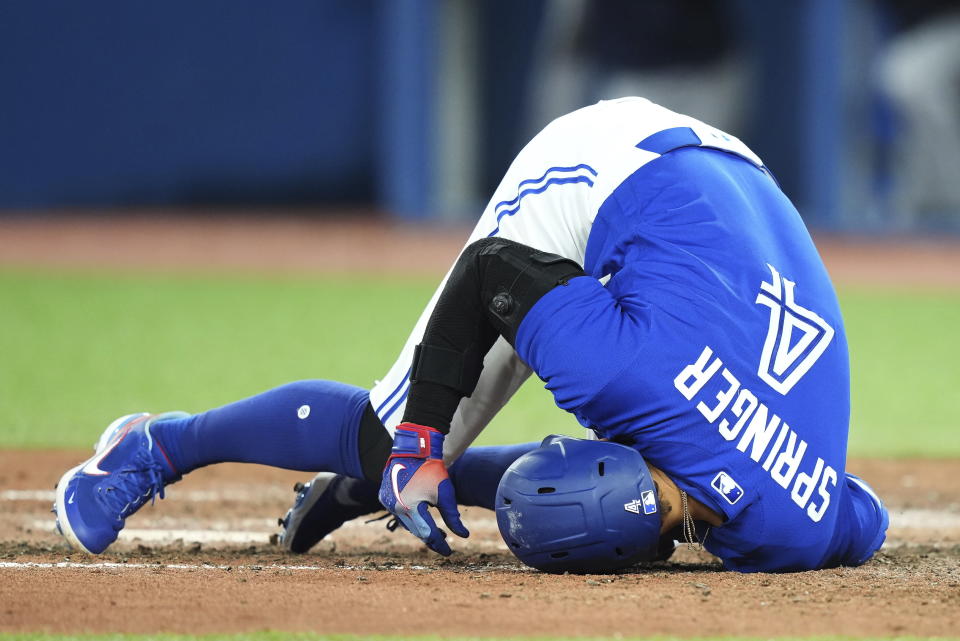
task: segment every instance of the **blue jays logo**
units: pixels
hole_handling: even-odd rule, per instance
[[[722,495],[729,504],[735,504],[743,496],[744,492],[742,488],[730,475],[721,470],[714,478],[711,485],[716,491]]]
[[[761,379],[781,394],[786,395],[815,363],[824,352],[833,338],[834,330],[817,314],[798,305],[794,298],[795,283],[782,277],[774,267],[768,264],[772,273],[771,282],[762,282],[755,302],[770,308],[768,333],[762,350],[758,374]]]

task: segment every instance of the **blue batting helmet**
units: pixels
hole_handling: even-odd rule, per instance
[[[495,507],[500,533],[512,552],[525,564],[543,571],[592,573],[616,570],[642,561],[663,558],[659,551],[660,527],[659,498],[648,467],[640,453],[622,444],[550,435],[538,448],[520,457],[506,470],[498,485]]]

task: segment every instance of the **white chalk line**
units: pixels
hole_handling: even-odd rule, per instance
[[[261,502],[265,500],[286,499],[292,499],[294,495],[292,491],[283,491],[278,488],[266,488],[254,490],[248,489],[188,490],[180,490],[176,488],[166,489],[167,499],[199,503],[222,502]],[[55,498],[55,490],[27,489],[23,490],[0,490],[0,502],[53,502]]]
[[[190,517],[140,514],[131,527],[125,528],[120,534],[119,541],[129,543],[170,544],[178,541],[204,544],[221,543],[237,545],[267,543],[278,530],[275,518],[207,519],[201,516]],[[955,534],[960,528],[960,512],[911,508],[891,510],[888,544],[895,544],[889,535],[896,537],[898,532],[925,532]],[[265,493],[246,489],[222,488],[214,490],[194,490],[172,493],[169,498],[177,502],[210,503],[231,501],[236,502],[263,502]],[[473,545],[485,548],[504,549],[495,519],[487,516],[469,519],[469,527],[477,535],[488,535],[489,541],[474,540]],[[361,518],[344,524],[335,534],[328,537],[329,541],[355,540],[359,536],[366,538],[385,534]],[[52,490],[0,490],[0,501],[52,502],[55,494]],[[53,517],[38,518],[34,512],[24,524],[37,531],[53,530]],[[281,497],[288,497],[290,493],[277,490],[266,493]]]
[[[6,501],[10,502],[19,501],[46,501],[53,502],[55,499],[55,491],[51,490],[4,490],[0,492],[0,501]]]
[[[172,544],[179,541],[184,543],[266,544],[279,530],[276,519],[264,519],[206,520],[195,517],[184,519],[162,517],[158,519],[140,519],[137,527],[127,527],[119,533],[118,542],[125,543]],[[325,541],[332,542],[365,540],[390,534],[382,525],[367,523],[361,518],[346,523],[334,533],[326,537]],[[495,519],[486,517],[467,521],[472,534],[479,536],[487,535],[490,540],[472,540],[471,547],[506,549],[499,535],[499,530]],[[36,531],[54,531],[54,518],[33,519],[26,522],[27,527]],[[196,528],[198,522],[202,523],[203,529]],[[194,527],[183,527],[185,521]]]
[[[269,490],[233,489],[229,488],[212,490],[193,490],[179,491],[175,488],[167,491],[167,501],[202,503],[233,502],[262,502],[266,499],[285,498],[292,498],[292,492],[284,492],[277,489]],[[890,514],[892,528],[919,529],[960,528],[960,512],[915,508],[891,509]],[[0,490],[0,502],[53,502],[55,495],[54,490],[25,489],[27,490]],[[274,519],[265,519],[270,526],[274,523]]]
[[[210,490],[178,490],[175,488],[167,490],[167,501],[202,503],[233,502],[261,502],[275,499],[292,498],[292,493],[275,488],[271,489],[251,489],[229,488]],[[953,528],[960,527],[960,512],[915,508],[890,510],[891,528]],[[0,502],[53,502],[56,494],[53,490],[27,489],[23,490],[0,490]]]
[[[120,534],[118,542],[128,544],[142,544],[165,545],[185,543],[241,545],[268,544],[278,528],[258,530],[227,530],[221,522],[208,529],[184,528],[125,528]],[[500,537],[495,519],[473,519],[468,521],[468,526],[474,536],[469,545],[474,549],[507,550]],[[389,533],[365,525],[361,519],[348,523],[324,539],[326,543],[354,543],[371,540]],[[948,539],[957,539],[960,535],[960,518],[943,526],[947,519],[943,519],[936,527],[929,525],[918,527],[915,523],[899,527],[892,524],[885,547],[895,547],[909,543],[897,540],[899,533],[915,532],[937,532],[947,535]],[[34,530],[54,530],[50,520],[35,520],[30,523]]]
[[[214,490],[191,490],[183,491],[169,490],[167,500],[179,502],[207,503],[228,502],[262,502],[266,499],[290,498],[291,492],[282,492],[277,489],[264,491],[256,490],[226,488]],[[960,528],[960,513],[952,511],[912,508],[906,509],[894,509],[890,511],[891,528],[900,529],[947,529]],[[0,502],[53,502],[55,495],[54,490],[25,489],[27,490],[0,490]],[[276,522],[272,519],[266,519],[267,526],[271,526]]]
[[[929,509],[910,508],[910,509],[890,510],[890,529],[920,529],[924,530],[955,529],[960,528],[960,513]]]
[[[145,543],[170,544],[179,541],[191,543],[265,544],[269,542],[272,535],[276,533],[276,529],[267,531],[180,529],[159,529],[125,528],[121,533],[118,539],[121,543]],[[325,540],[335,542],[350,539],[343,530],[353,529],[349,524],[338,530],[338,534],[328,536]],[[39,530],[50,529],[54,526],[49,522],[33,522],[33,528]],[[473,533],[478,534],[478,528],[472,527]],[[482,528],[487,531],[492,528]],[[477,542],[482,545],[487,542]],[[495,526],[491,531],[496,531]],[[377,534],[371,531],[371,535]]]

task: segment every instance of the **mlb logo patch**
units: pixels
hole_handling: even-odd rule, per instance
[[[655,491],[650,490],[642,492],[642,498],[644,514],[654,514],[657,510]]]
[[[735,504],[742,497],[744,493],[742,488],[730,475],[721,470],[714,478],[711,485],[718,493],[722,495],[729,504]]]
[[[657,512],[656,497],[653,491],[643,491],[640,499],[635,499],[624,504],[624,509],[629,512],[636,514],[640,514],[641,507],[644,515],[652,514]]]

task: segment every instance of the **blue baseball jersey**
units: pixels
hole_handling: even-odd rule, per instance
[[[614,187],[598,206],[583,249],[585,276],[547,293],[524,319],[517,336],[516,351],[546,383],[559,405],[604,437],[632,444],[650,463],[666,472],[682,489],[724,517],[724,524],[711,530],[704,545],[730,569],[741,571],[789,571],[865,563],[883,542],[888,514],[868,486],[845,471],[849,410],[849,363],[843,322],[834,289],[801,218],[756,157],[729,145],[710,149],[695,127],[670,127],[630,144],[654,155]]]

